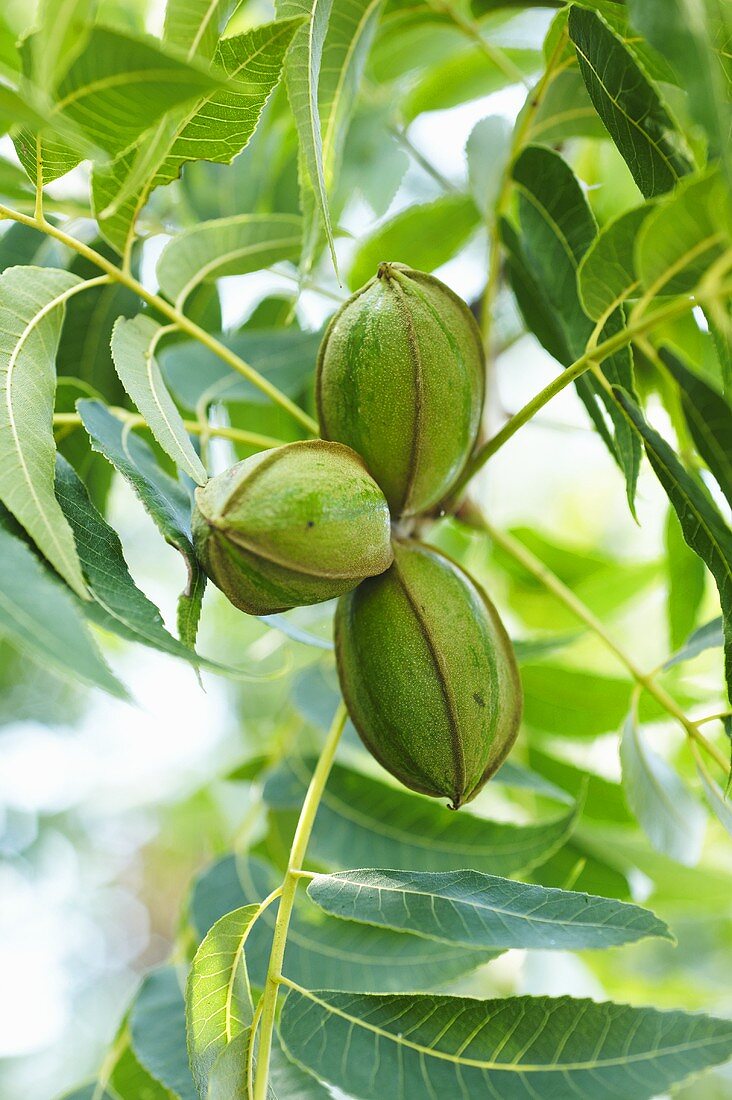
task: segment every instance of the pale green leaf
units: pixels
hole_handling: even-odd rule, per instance
[[[0,499],[31,536],[41,551],[79,596],[88,598],[71,530],[54,496],[55,454],[52,420],[56,382],[55,359],[67,298],[84,287],[82,280],[67,272],[48,268],[17,267],[7,269],[0,277]]]
[[[613,900],[528,884],[468,870],[437,874],[373,869],[363,869],[316,876],[308,886],[308,894],[324,911],[336,917],[412,933],[445,942],[492,949],[533,948],[574,950],[609,947],[651,936],[672,937],[666,925],[647,910]]]
[[[341,921],[324,915],[301,895],[296,902],[288,936],[284,965],[285,973],[308,986],[320,983],[332,988],[347,989],[368,988],[381,991],[432,988],[466,973],[492,958],[495,953],[433,942],[404,933]],[[196,881],[190,909],[193,922],[200,935],[231,909],[260,902],[281,884],[282,873],[258,858],[229,856],[212,867]],[[252,926],[247,939],[247,967],[253,986],[264,987],[276,913],[273,906],[266,910]]]
[[[603,227],[595,240],[582,258],[577,273],[579,293],[583,308],[590,318],[597,320],[629,297],[638,296],[640,281],[635,269],[634,247],[638,231],[653,210],[654,203],[650,202],[624,213]]]
[[[112,332],[111,346],[114,363],[121,382],[143,416],[159,444],[177,466],[187,473],[197,484],[202,485],[207,481],[207,473],[187,434],[182,418],[167,389],[156,359],[156,347],[165,329],[146,315],[140,315],[130,320],[119,318]]]
[[[37,30],[31,38],[33,83],[49,92],[53,91],[74,60],[84,48],[89,31],[89,26],[94,14],[95,0],[41,0],[36,17]]]
[[[267,24],[233,37],[222,39],[215,54],[213,71],[226,78],[226,85],[198,98],[191,106],[173,110],[137,145],[109,164],[95,167],[92,183],[94,204],[104,235],[123,252],[127,246],[137,218],[153,189],[169,183],[180,175],[183,164],[201,159],[228,165],[249,142],[268,97],[279,80],[285,54],[300,20],[294,19]]]
[[[464,810],[457,814],[430,800],[384,784],[336,764],[332,772],[319,809],[309,849],[313,858],[338,869],[375,862],[383,866],[407,870],[448,871],[470,866],[491,873],[508,874],[534,866],[548,858],[572,833],[577,809],[556,818],[522,826],[481,818]],[[301,805],[312,768],[303,760],[291,759],[270,776],[265,785],[265,799],[272,808],[283,810],[297,809]]]
[[[680,178],[692,169],[693,163],[685,142],[660,95],[620,36],[612,29],[600,14],[573,4],[569,11],[568,30],[577,52],[580,70],[595,108],[626,162],[642,194],[647,198],[670,190]]]
[[[187,59],[200,58],[209,60],[214,56],[219,40],[220,33],[237,5],[239,0],[168,0],[165,11],[163,41],[184,51]]]
[[[301,220],[296,216],[284,214],[259,215],[245,214],[203,223],[174,237],[163,250],[157,265],[157,275],[162,291],[180,307],[194,288],[201,283],[229,275],[237,275],[259,270],[280,261],[295,259],[299,252],[301,237]]]
[[[621,737],[620,752],[624,786],[630,807],[656,849],[684,864],[695,865],[700,858],[706,825],[706,814],[671,765],[647,745],[635,715],[631,713],[626,720]]]
[[[671,652],[676,651],[692,633],[698,620],[698,616],[705,592],[707,572],[703,562],[686,543],[674,508],[668,508],[664,537],[668,586],[667,614]]]
[[[470,191],[477,207],[486,216],[492,211],[499,192],[510,154],[511,126],[503,116],[494,115],[483,119],[476,124],[471,133],[466,144],[466,154]]]
[[[325,43],[333,7],[333,0],[276,0],[276,12],[279,18],[305,17],[307,21],[296,32],[286,59],[285,76],[290,101],[298,132],[301,153],[308,180],[317,203],[317,207],[327,238],[336,274],[338,266],[335,251],[324,163],[322,126],[319,102],[319,91]]]
[[[330,1084],[346,1089],[362,1100],[412,1100],[416,1089],[426,1097],[499,1097],[503,1100],[536,1100],[540,1097],[649,1100],[689,1075],[726,1060],[732,1053],[732,1022],[709,1017],[561,997],[516,997],[489,1001],[447,996],[380,996],[291,989],[284,1003],[279,1029],[286,1053]]]
[[[663,668],[669,668],[675,665],[694,658],[709,648],[721,648],[724,644],[724,637],[723,620],[721,616],[696,629],[686,641],[683,647],[676,652],[665,664]]]
[[[0,507],[0,632],[42,666],[56,671],[68,679],[100,688],[120,698],[128,699],[126,690],[110,671],[83,621],[81,611],[68,590],[50,571],[45,570],[7,514]]]
[[[45,135],[41,136],[36,131],[24,126],[13,135],[13,142],[19,159],[31,182],[36,186],[50,183],[72,171],[83,160],[83,154],[76,149],[61,141]]]
[[[362,242],[356,252],[348,276],[349,287],[356,289],[373,277],[381,261],[404,262],[420,270],[431,271],[450,260],[463,246],[477,228],[480,220],[478,209],[470,196],[449,194],[426,204],[411,205],[378,227],[376,231]]]
[[[184,977],[174,966],[166,966],[152,971],[146,975],[129,1012],[129,1028],[132,1048],[139,1061],[147,1071],[179,1100],[199,1100],[189,1067],[186,1044],[185,1002],[181,983]]]
[[[221,1049],[216,1051],[216,1055],[203,1088],[199,1085],[200,1096],[206,1100],[245,1100],[249,1078],[248,1071],[248,1060],[251,1037],[251,1027],[247,1027]],[[268,1093],[268,1100],[278,1100],[270,1086]]]
[[[659,353],[661,359],[679,385],[682,407],[694,444],[721,488],[728,502],[732,505],[732,406],[704,381],[684,366],[683,362],[668,349],[662,348]]]
[[[189,1059],[194,1080],[201,1096],[205,1096],[214,1063],[227,1045],[251,1027],[253,1009],[245,958],[245,946],[253,921],[259,912],[258,905],[249,905],[235,910],[220,918],[208,931],[193,960],[186,989],[186,1024]]]
[[[100,402],[92,400],[79,400],[77,407],[94,449],[105,456],[130,483],[167,542],[178,550],[184,559],[188,574],[186,587],[179,600],[178,628],[182,643],[192,649],[194,645],[206,577],[198,562],[191,539],[191,501],[187,490],[160,468],[148,444],[132,432]]]
[[[728,833],[732,836],[732,804],[729,799],[729,795],[722,790],[710,774],[703,760],[700,757],[697,761],[697,770],[709,805],[715,815]]]

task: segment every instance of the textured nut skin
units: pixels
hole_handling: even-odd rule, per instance
[[[192,526],[196,551],[207,574],[235,606],[248,613],[262,615],[333,598],[355,587],[362,579],[386,570],[392,559],[389,510],[385,498],[358,455],[339,443],[316,440],[294,443],[247,458],[197,490]]]
[[[522,711],[521,684],[511,643],[497,613],[487,596],[457,565],[437,551],[415,542],[396,542],[393,563],[388,571],[367,581],[340,599],[336,615],[336,653],[341,687],[351,719],[371,754],[407,787],[431,796],[449,798],[454,809],[473,798],[505,759],[516,739]]]
[[[371,473],[382,488],[394,514],[416,515],[434,508],[446,497],[469,457],[477,438],[484,394],[485,362],[481,337],[474,318],[464,302],[438,279],[400,264],[383,263],[375,277],[348,300],[336,313],[327,328],[319,353],[316,388],[321,435],[347,444],[362,455]]]

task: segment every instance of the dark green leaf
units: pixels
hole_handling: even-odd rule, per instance
[[[704,595],[707,573],[703,562],[690,548],[685,541],[678,518],[674,510],[669,508],[665,529],[665,541],[668,583],[667,614],[671,652],[676,651],[694,630]]]
[[[693,163],[684,141],[658,92],[623,41],[609,26],[602,16],[573,4],[569,10],[568,30],[576,49],[580,68],[591,98],[599,115],[629,167],[642,194],[648,198],[670,190],[681,177],[692,169]]]
[[[132,1047],[137,1058],[152,1076],[181,1100],[199,1100],[189,1068],[186,1044],[185,1002],[181,983],[183,978],[172,965],[152,971],[145,977],[130,1010],[129,1025]]]

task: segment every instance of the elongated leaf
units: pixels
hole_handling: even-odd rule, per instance
[[[251,1027],[248,1027],[216,1053],[216,1057],[210,1069],[203,1090],[199,1088],[200,1096],[206,1100],[242,1100],[246,1096],[249,1078],[248,1071],[248,1057],[251,1038]],[[274,1100],[274,1095],[270,1085],[268,1092],[268,1100]]]
[[[184,51],[188,59],[199,58],[209,60],[214,56],[219,40],[220,33],[237,5],[237,0],[168,0],[166,5],[163,38],[165,42]]]
[[[684,661],[692,659],[709,648],[721,648],[724,644],[724,633],[723,620],[721,616],[698,628],[687,640],[684,646],[667,661],[663,668],[669,668]]]
[[[193,649],[206,578],[199,564],[192,544],[190,531],[191,501],[187,491],[159,467],[149,446],[131,431],[99,402],[91,400],[80,400],[77,407],[94,449],[105,456],[130,483],[167,542],[178,550],[184,559],[188,572],[186,589],[179,599],[178,616],[178,629],[183,644]]]
[[[556,154],[540,146],[526,147],[513,165],[513,179],[519,194],[520,237],[509,231],[506,242],[511,252],[513,286],[526,321],[550,353],[567,367],[583,354],[595,327],[581,306],[577,281],[580,262],[596,238],[597,227],[585,196],[569,166]],[[596,427],[625,475],[629,505],[633,511],[640,457],[640,445],[599,382],[588,374],[577,380],[576,387]],[[631,353],[626,347],[602,363],[602,371],[609,381],[633,387],[633,371]],[[623,327],[625,322],[622,307],[608,315],[600,337],[609,337]],[[614,437],[610,434],[604,418],[607,409],[614,427]]]
[[[85,46],[94,7],[93,0],[41,0],[36,17],[37,30],[32,37],[32,49],[33,55],[32,76],[34,84],[49,92],[53,91],[69,67]]]
[[[45,570],[8,515],[0,505],[0,632],[43,667],[49,667],[69,679],[97,687],[126,700],[129,694],[110,671],[87,629],[79,609],[67,588],[49,571]]]
[[[345,1088],[360,1100],[409,1100],[417,1090],[427,1096],[500,1096],[502,1100],[535,1100],[538,1096],[648,1099],[695,1072],[727,1060],[732,1052],[732,1023],[708,1017],[567,998],[523,997],[484,1001],[450,996],[375,996],[294,989],[287,993],[279,1028],[285,1049],[292,1057],[332,1085]]]
[[[423,112],[447,109],[491,94],[513,84],[519,83],[541,69],[541,55],[538,50],[523,48],[499,48],[506,64],[500,65],[476,44],[453,53],[442,61],[430,66],[405,98],[403,109],[405,119],[410,122]]]
[[[667,294],[686,293],[694,289],[711,264],[732,246],[732,224],[728,210],[728,197],[719,174],[714,172],[686,179],[670,197],[658,204],[638,232],[635,251],[635,267],[644,288]]]
[[[697,760],[697,770],[709,805],[715,815],[728,833],[732,836],[732,804],[729,799],[729,795],[722,790],[710,774],[703,761]]]
[[[626,162],[642,194],[648,199],[671,189],[680,178],[692,169],[693,163],[684,141],[659,94],[621,38],[612,30],[601,15],[573,4],[569,11],[568,30],[577,52],[580,70],[595,108]]]
[[[669,60],[683,80],[693,117],[704,127],[710,140],[711,151],[725,160],[728,184],[732,184],[732,152],[729,139],[732,122],[732,105],[730,101],[730,78],[719,55],[732,34],[732,23],[725,0],[702,0],[701,4],[690,0],[629,0],[631,20],[645,38]]]
[[[478,210],[471,198],[463,195],[446,195],[430,203],[410,206],[379,227],[373,235],[362,242],[356,253],[348,277],[349,286],[355,290],[375,275],[379,264],[387,255],[397,261],[408,256],[410,265],[422,270],[431,271],[451,259],[473,233],[479,222]]]
[[[720,486],[728,502],[732,505],[732,409],[726,400],[696,375],[685,367],[682,361],[668,349],[660,349],[660,357],[679,384],[683,411],[696,447]]]
[[[72,533],[54,495],[54,472],[55,450],[52,422],[56,377],[54,360],[62,323],[64,301],[84,284],[78,277],[61,270],[29,267],[7,269],[0,277],[0,499],[31,536],[40,550],[79,596],[88,598]]]
[[[313,858],[339,869],[371,862],[397,869],[435,871],[454,870],[469,866],[494,873],[507,874],[541,863],[567,839],[573,827],[576,811],[539,824],[522,826],[487,820],[462,811],[458,815],[427,799],[407,793],[337,765],[332,772],[318,812],[309,850]],[[284,810],[300,807],[310,776],[310,766],[304,761],[291,759],[270,776],[265,785],[265,799],[271,807]]]
[[[135,584],[128,571],[119,537],[92,504],[84,484],[67,461],[58,455],[56,466],[56,491],[57,497],[74,533],[82,566],[93,600],[84,604],[84,611],[92,621],[132,641],[145,644],[166,653],[189,660],[195,660],[195,654],[167,632],[158,609]]]
[[[136,1056],[148,1072],[180,1100],[198,1100],[198,1095],[189,1069],[186,1042],[185,1002],[179,974],[174,966],[166,966],[150,972],[143,981],[129,1014],[129,1025],[132,1047]]]
[[[714,577],[718,588],[723,615],[725,635],[725,661],[728,692],[732,690],[732,533],[704,491],[683,466],[667,442],[647,424],[640,410],[632,399],[621,390],[615,390],[616,398],[642,437],[649,460],[679,518],[684,536],[688,544],[703,560]]]
[[[319,91],[325,44],[333,7],[333,0],[276,0],[276,11],[279,18],[306,17],[307,22],[298,29],[294,37],[286,60],[285,75],[288,94],[298,133],[302,163],[329,245],[334,266],[337,274],[337,262],[334,244],[324,163],[323,139],[319,100]]]
[[[58,87],[51,122],[58,118],[71,120],[91,142],[109,153],[116,154],[129,146],[166,111],[177,104],[213,90],[219,82],[204,70],[185,63],[159,49],[152,40],[136,39],[106,27],[94,26],[82,52],[74,61]]]
[[[674,769],[647,745],[635,718],[632,714],[627,718],[622,734],[620,750],[624,786],[630,807],[654,846],[660,851],[687,865],[695,865],[700,857],[706,825],[706,815]]]
[[[218,88],[196,100],[192,106],[176,108],[170,112],[133,149],[123,152],[112,164],[96,166],[93,176],[94,204],[103,233],[121,251],[125,251],[137,218],[153,189],[169,183],[179,176],[183,164],[197,159],[227,164],[246,146],[254,131],[267,98],[279,80],[286,51],[300,20],[294,19],[264,25],[240,35],[222,39],[215,53],[214,71],[227,79],[226,87]],[[207,20],[214,6],[207,3],[204,8],[196,4],[196,18]],[[200,52],[213,24],[208,20],[197,45]],[[179,23],[188,18],[187,6],[183,5]],[[175,33],[182,35],[181,25]]]
[[[156,358],[157,345],[164,328],[145,315],[140,315],[131,320],[119,319],[113,329],[111,345],[115,367],[122,383],[144,417],[158,442],[174,463],[200,485],[205,484],[208,475],[186,432],[182,418],[165,385]]]
[[[466,144],[466,155],[470,188],[475,204],[485,217],[492,213],[507,165],[510,152],[511,127],[506,118],[500,115],[494,115],[483,119],[476,124],[471,133]]]
[[[294,979],[307,985],[322,983],[331,988],[358,989],[367,986],[373,990],[429,989],[469,972],[494,957],[492,952],[433,942],[408,934],[341,921],[323,915],[302,896],[296,904],[287,941],[284,965],[285,972]],[[191,904],[191,918],[200,935],[231,909],[260,902],[281,883],[281,873],[258,858],[250,857],[237,860],[232,855],[214,865],[196,882]],[[276,913],[275,907],[271,905],[251,927],[246,944],[247,969],[252,983],[260,988],[264,985]]]
[[[653,209],[653,204],[649,202],[624,213],[604,227],[583,257],[578,269],[578,289],[583,308],[591,319],[597,320],[624,300],[633,295],[641,283],[635,269],[634,254],[634,245],[639,230]]]
[[[672,938],[667,926],[650,912],[631,905],[570,891],[554,890],[468,870],[438,874],[366,869],[316,876],[308,887],[308,894],[323,910],[337,917],[414,933],[432,939],[474,947],[572,949],[608,947],[655,935]]]
[[[692,633],[697,623],[706,588],[707,572],[703,562],[686,543],[678,518],[673,508],[669,508],[664,533],[668,587],[667,604],[667,616],[669,628],[669,639],[672,652],[676,651]]]
[[[180,307],[194,288],[201,283],[229,275],[236,275],[259,270],[279,261],[296,258],[299,253],[301,237],[301,223],[299,217],[283,214],[263,215],[246,214],[203,223],[174,237],[164,249],[157,264],[157,276],[163,292]]]
[[[109,1086],[112,1091],[112,1100],[171,1100],[171,1093],[155,1080],[141,1064],[128,1042],[109,1077]],[[98,1093],[90,1096],[89,1100],[100,1100]]]
[[[225,1047],[250,1027],[252,1020],[252,1001],[245,960],[245,944],[253,921],[259,911],[255,904],[237,909],[218,920],[209,931],[197,951],[190,970],[186,992],[186,1019],[189,1059],[194,1080],[201,1096],[205,1096],[213,1066]]]

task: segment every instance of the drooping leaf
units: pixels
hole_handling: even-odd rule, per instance
[[[669,507],[666,521],[664,542],[666,551],[668,588],[667,614],[671,652],[675,652],[692,633],[696,625],[705,590],[707,573],[703,562],[686,543],[675,511]]]
[[[221,39],[214,58],[214,71],[226,77],[226,86],[212,91],[198,99],[189,107],[176,108],[162,119],[151,133],[144,135],[139,144],[123,153],[111,164],[96,166],[93,176],[93,197],[102,232],[121,251],[125,251],[138,216],[153,189],[167,184],[178,177],[185,163],[202,159],[227,165],[248,143],[256,127],[266,100],[279,80],[285,54],[299,20],[286,20],[257,27],[241,35]],[[197,4],[195,19],[205,21],[198,46],[200,52],[215,23],[209,18],[215,6],[207,3],[204,8]],[[187,6],[183,5],[180,24],[189,18]],[[175,34],[184,33],[181,25]]]
[[[583,308],[592,320],[597,320],[636,292],[640,281],[635,269],[634,246],[638,231],[653,209],[653,203],[649,202],[624,213],[601,229],[599,234],[581,260],[578,271],[578,289]]]
[[[694,866],[700,857],[706,825],[706,816],[702,808],[685,785],[676,771],[659,755],[647,745],[635,716],[631,713],[626,720],[621,738],[620,751],[624,786],[630,807],[654,846],[660,851],[685,864]]]
[[[467,870],[438,874],[367,869],[315,876],[308,888],[308,895],[326,912],[340,918],[414,933],[431,939],[468,946],[506,949],[513,948],[578,949],[608,947],[654,935],[671,938],[667,926],[653,914],[636,906],[579,893],[545,888]]]
[[[448,109],[496,92],[505,87],[522,82],[541,69],[541,55],[537,49],[496,47],[503,59],[503,65],[487,55],[479,46],[472,44],[427,68],[405,98],[403,106],[404,117],[409,123],[423,112]]]
[[[375,275],[379,264],[386,256],[399,263],[408,258],[409,265],[421,270],[430,271],[451,259],[473,233],[479,222],[479,212],[472,199],[464,195],[446,195],[427,204],[412,205],[382,225],[359,246],[348,274],[348,284],[353,289],[357,289]]]
[[[243,1031],[239,1032],[232,1041],[216,1051],[216,1056],[211,1066],[203,1089],[199,1088],[199,1093],[203,1100],[242,1100],[246,1096],[249,1081],[248,1066],[248,1057],[252,1034],[250,1026]],[[273,1100],[273,1091],[270,1085],[268,1092],[268,1100]]]
[[[648,458],[678,516],[684,537],[689,545],[703,560],[714,577],[717,584],[723,614],[725,634],[725,663],[728,692],[732,690],[732,532],[698,482],[686,471],[668,443],[646,421],[636,403],[623,390],[614,390],[616,398],[642,437]]]
[[[541,863],[567,839],[573,827],[576,810],[540,824],[516,825],[484,819],[463,811],[457,814],[430,800],[393,788],[336,764],[319,807],[309,850],[313,858],[337,869],[372,862],[397,869],[435,871],[457,870],[469,866],[492,873],[509,874]],[[298,759],[290,759],[266,780],[264,797],[270,807],[283,810],[300,808],[311,773],[310,764]]]
[[[47,268],[18,267],[7,269],[0,277],[0,499],[30,535],[40,550],[79,596],[88,598],[71,530],[54,495],[55,448],[52,421],[56,381],[55,358],[66,299],[83,286],[82,280],[68,272]]]
[[[94,449],[102,453],[130,483],[167,542],[178,550],[183,557],[188,573],[186,589],[179,599],[178,616],[178,628],[182,643],[193,649],[205,583],[205,576],[198,562],[191,540],[191,502],[188,492],[180,483],[175,481],[160,468],[150,447],[98,401],[82,400],[77,403],[77,407]]]
[[[58,455],[56,465],[56,495],[74,533],[82,567],[93,599],[84,603],[84,611],[91,620],[129,640],[147,645],[166,653],[189,660],[195,660],[195,654],[167,632],[158,609],[135,584],[129,573],[118,535],[91,503],[85,485],[67,461]]]
[[[189,1067],[186,1045],[185,1001],[180,976],[175,966],[165,966],[150,972],[144,979],[130,1010],[129,1027],[132,1047],[136,1056],[147,1071],[180,1100],[199,1100]]]
[[[587,201],[571,169],[558,155],[540,146],[525,147],[513,166],[513,180],[519,195],[520,234],[505,223],[504,240],[510,253],[509,271],[518,302],[527,323],[550,353],[567,367],[584,353],[595,326],[582,308],[578,292],[577,275],[580,262],[596,238],[597,228]],[[640,445],[600,383],[590,375],[582,375],[575,385],[597,429],[625,475],[628,500],[632,511],[640,460]],[[606,378],[613,383],[625,378],[625,386],[633,387],[632,353],[625,347],[605,360],[601,367]],[[599,338],[608,337],[624,327],[624,314],[620,307],[608,316]],[[615,431],[612,435],[605,420],[606,411],[610,417]]]
[[[157,441],[172,460],[199,485],[205,484],[208,475],[187,434],[182,418],[167,389],[158,365],[156,355],[157,344],[164,331],[163,327],[146,315],[140,315],[130,320],[122,318],[116,322],[112,333],[111,346],[115,367],[123,385],[145,419]]]
[[[81,612],[68,589],[49,571],[44,568],[6,512],[0,506],[0,632],[43,667],[49,667],[69,679],[100,688],[122,699],[129,698],[126,690],[109,669],[84,623]]]
[[[686,641],[683,647],[676,652],[665,664],[663,668],[669,668],[675,665],[694,658],[709,648],[721,648],[724,644],[724,631],[723,620],[721,616],[698,628]]]
[[[634,1100],[647,1100],[690,1074],[726,1060],[732,1052],[732,1025],[727,1021],[701,1016],[561,997],[520,997],[484,1001],[453,996],[379,996],[293,989],[287,993],[280,1022],[280,1033],[286,1052],[329,1084],[352,1091],[360,1100],[409,1100],[417,1081],[426,1096],[499,1096],[504,1100],[525,1100],[553,1096],[591,1096],[597,1100],[632,1096]]]
[[[214,56],[221,32],[237,5],[237,0],[175,0],[170,0],[166,3],[163,41],[184,51],[188,59],[197,58],[209,60]]]
[[[732,836],[732,805],[727,794],[721,789],[710,773],[702,760],[697,760],[697,769],[708,804],[717,818],[728,833]]]
[[[472,196],[477,207],[485,216],[492,212],[507,165],[510,152],[511,126],[502,115],[493,115],[483,119],[476,124],[471,133],[466,144],[466,155],[470,188]]]
[[[179,234],[170,241],[163,251],[157,265],[157,276],[162,290],[179,308],[194,288],[202,283],[229,275],[237,275],[259,270],[280,261],[296,259],[299,253],[301,238],[301,222],[298,217],[282,214],[262,215],[244,214],[200,224]]]
[[[332,988],[357,989],[366,985],[373,990],[428,989],[467,973],[494,956],[491,952],[426,941],[416,936],[341,921],[323,915],[302,896],[296,903],[288,936],[284,964],[285,974],[306,985],[322,983]],[[237,858],[230,856],[211,867],[196,883],[191,903],[191,916],[198,933],[202,934],[217,920],[232,909],[259,903],[281,883],[281,873],[256,857]],[[265,981],[276,913],[276,906],[270,906],[251,927],[246,944],[247,967],[252,983],[261,988]]]
[[[192,962],[186,990],[186,1026],[189,1058],[193,1077],[200,1096],[206,1096],[214,1064],[227,1046],[251,1026],[253,1007],[247,972],[245,946],[252,923],[259,911],[257,905],[249,905],[235,910],[222,917],[209,929]],[[216,1076],[224,1075],[220,1066]]]
[[[658,354],[679,385],[682,407],[694,444],[717,481],[728,502],[732,505],[732,409],[725,399],[685,366],[682,361],[669,350],[664,348]]]
[[[692,170],[693,163],[684,141],[660,95],[620,36],[615,33],[599,13],[573,4],[569,11],[568,30],[577,52],[580,70],[595,108],[626,162],[642,194],[647,198],[669,191],[681,177]]]

